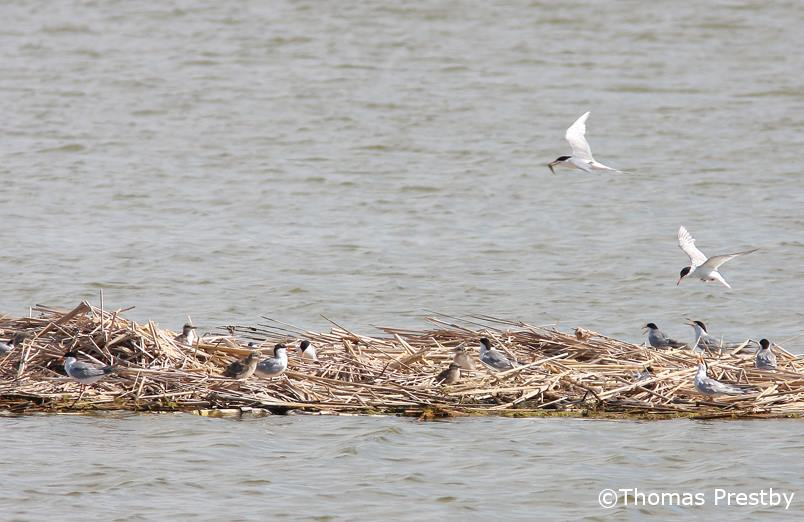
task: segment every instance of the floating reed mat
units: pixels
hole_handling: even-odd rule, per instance
[[[33,307],[31,317],[15,318],[0,315],[0,338],[7,339],[21,332],[26,338],[0,359],[0,410],[15,412],[59,412],[104,410],[213,412],[254,410],[276,413],[298,412],[344,414],[406,414],[425,418],[458,415],[550,416],[554,415],[655,418],[690,417],[703,418],[796,417],[804,413],[804,378],[797,357],[776,346],[780,369],[770,372],[753,369],[753,348],[707,355],[710,377],[752,387],[752,391],[743,395],[713,398],[700,396],[692,385],[698,358],[690,349],[654,350],[579,328],[572,333],[484,316],[459,319],[437,314],[428,318],[429,328],[418,330],[378,327],[378,336],[362,335],[334,323],[329,333],[308,332],[274,320],[255,326],[230,326],[203,335],[197,346],[185,346],[174,340],[176,333],[158,328],[152,321],[142,325],[121,316],[121,311],[107,311],[84,302],[67,313],[44,306]],[[270,379],[255,375],[239,382],[222,376],[227,365],[251,352],[247,342],[254,340],[265,357],[271,356],[274,343],[283,342],[289,346],[289,368],[285,374]],[[80,361],[116,365],[116,372],[89,387],[78,402],[80,384],[64,375],[62,355],[69,349],[78,352]],[[490,372],[478,361],[478,339],[487,336],[495,347],[520,365],[505,372]],[[454,348],[464,346],[477,369],[462,371],[458,383],[443,385],[436,378],[452,361]],[[297,348],[300,339],[309,339],[317,349],[319,362],[302,361]],[[640,380],[637,375],[650,365],[652,376]]]

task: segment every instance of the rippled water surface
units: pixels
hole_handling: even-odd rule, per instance
[[[428,423],[396,418],[273,417],[241,421],[167,415],[161,416],[0,418],[4,434],[3,490],[0,494],[0,508],[7,519],[40,519],[58,510],[60,520],[84,520],[88,511],[105,520],[191,519],[212,520],[281,519],[328,520],[524,520],[601,519],[611,514],[635,520],[654,515],[669,519],[724,517],[732,520],[782,518],[800,521],[801,498],[786,511],[778,507],[713,505],[716,488],[748,492],[772,486],[775,490],[804,492],[800,466],[789,463],[804,457],[799,424],[784,421],[752,422],[617,422],[564,419],[473,419]],[[604,488],[635,488],[645,491],[705,492],[707,503],[693,508],[616,508],[607,512],[598,506],[598,492]],[[764,435],[762,445],[749,443],[760,429]]]
[[[212,2],[9,2],[0,4],[1,223],[0,311],[19,315],[35,302],[68,308],[104,289],[107,307],[137,306],[129,315],[176,328],[188,313],[204,328],[270,316],[309,328],[327,328],[321,314],[368,333],[372,324],[419,326],[425,310],[498,315],[567,328],[579,325],[635,341],[640,325],[653,320],[675,338],[692,336],[682,319],[693,315],[729,339],[766,336],[801,354],[804,292],[804,53],[804,12],[798,2],[504,2]],[[3,447],[15,448],[0,470],[5,501],[21,519],[36,518],[54,507],[82,506],[104,519],[103,510],[202,518],[279,514],[355,518],[536,517],[604,516],[593,498],[610,477],[657,487],[664,478],[679,488],[724,481],[753,486],[776,478],[788,487],[800,487],[800,423],[606,423],[493,420],[422,424],[392,419],[270,419],[238,423],[181,417],[3,419]],[[734,291],[690,281],[674,286],[686,259],[674,242],[678,226],[685,223],[707,254],[759,246],[761,251],[724,267]],[[562,132],[587,109],[590,144],[599,159],[632,175],[550,175],[545,163],[568,151]],[[664,509],[665,517],[691,512]]]

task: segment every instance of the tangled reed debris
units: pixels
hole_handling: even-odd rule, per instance
[[[417,330],[380,327],[380,336],[361,335],[335,323],[328,333],[305,331],[278,321],[254,326],[229,326],[205,335],[195,347],[184,346],[174,340],[175,333],[158,328],[154,323],[140,324],[120,316],[123,310],[107,311],[84,302],[69,312],[37,305],[29,318],[0,317],[0,337],[7,338],[24,331],[26,340],[0,359],[0,409],[12,412],[54,412],[107,410],[207,412],[257,409],[274,413],[298,412],[348,414],[406,414],[427,418],[456,415],[584,415],[662,418],[683,416],[701,418],[796,417],[804,413],[804,378],[796,356],[776,346],[779,369],[773,372],[754,370],[752,353],[736,350],[708,356],[710,375],[723,381],[753,386],[758,392],[714,399],[701,397],[692,385],[698,356],[688,349],[658,351],[579,328],[572,333],[482,315],[461,319],[438,314],[428,317],[431,329]],[[320,362],[304,362],[292,348],[289,371],[277,378],[236,381],[222,376],[227,365],[253,350],[246,343],[256,340],[266,357],[275,342],[298,346],[299,339],[308,339],[316,346]],[[452,360],[454,347],[464,346],[477,362],[477,339],[484,336],[521,366],[505,372],[492,373],[478,363],[475,371],[463,371],[459,383],[446,386],[435,381]],[[61,356],[69,349],[78,350],[85,361],[118,365],[116,374],[90,387],[81,401],[73,405],[80,385],[64,375]],[[639,381],[636,375],[650,365],[652,375]]]

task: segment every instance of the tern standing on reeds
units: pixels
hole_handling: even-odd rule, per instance
[[[453,363],[457,364],[459,368],[472,371],[476,369],[474,363],[468,355],[464,346],[459,346],[454,349],[454,354]]]
[[[182,334],[178,335],[173,339],[177,342],[191,347],[194,346],[198,339],[198,337],[195,331],[196,327],[188,323],[183,326]]]
[[[275,345],[274,350],[274,356],[263,360],[258,363],[256,369],[256,373],[265,377],[274,377],[283,373],[287,368],[288,363],[287,350],[286,346],[280,343]]]
[[[773,370],[777,369],[777,359],[771,348],[770,342],[766,339],[762,339],[759,341],[760,347],[755,356],[755,368],[762,370]]]
[[[547,165],[553,174],[555,174],[554,166],[559,166],[577,169],[590,173],[595,170],[621,173],[623,172],[609,167],[598,162],[593,158],[590,146],[585,137],[586,129],[586,121],[591,112],[586,112],[575,121],[567,130],[565,134],[566,141],[570,144],[572,151],[571,156],[561,156]]]
[[[489,368],[495,371],[506,371],[514,368],[514,366],[502,353],[491,347],[489,339],[484,337],[480,339],[480,361]]]
[[[5,355],[9,353],[13,350],[15,346],[19,344],[25,339],[25,335],[21,332],[17,332],[6,342],[0,342],[0,356]]]
[[[723,347],[721,341],[709,334],[706,325],[701,321],[694,320],[696,321],[690,321],[688,324],[693,327],[695,335],[695,342],[693,346],[693,350],[699,349],[705,351],[718,351]]]
[[[311,344],[309,340],[302,340],[299,345],[299,349],[301,353],[301,358],[304,360],[314,361],[318,361],[317,355],[315,347]]]
[[[454,384],[459,381],[460,377],[460,366],[456,363],[452,362],[454,363],[450,363],[449,367],[440,373],[436,378],[436,382],[446,385],[450,385]]]
[[[716,281],[731,289],[729,284],[718,271],[719,267],[730,260],[736,257],[754,252],[759,249],[755,249],[731,254],[718,255],[707,258],[695,245],[695,240],[689,233],[685,227],[681,226],[678,232],[678,241],[679,247],[689,256],[691,265],[683,268],[680,272],[680,276],[676,286],[678,286],[684,278],[692,274],[699,279],[705,282]]]
[[[697,372],[694,378],[694,384],[696,389],[702,394],[710,396],[725,395],[739,395],[747,393],[746,390],[737,386],[721,382],[707,376],[707,366],[703,358],[699,357],[699,364]]]
[[[658,348],[679,348],[684,346],[686,344],[667,337],[664,333],[660,331],[655,323],[650,322],[643,327],[643,331],[647,331],[648,337],[648,342],[651,347]]]
[[[70,350],[64,354],[64,369],[66,374],[77,381],[81,384],[81,390],[78,397],[73,403],[74,405],[81,398],[87,386],[100,380],[117,370],[114,366],[105,365],[100,365],[83,362],[77,360],[77,352]]]
[[[243,380],[247,379],[254,374],[256,368],[259,361],[260,352],[256,351],[252,351],[247,357],[232,363],[228,366],[223,375],[238,380]]]

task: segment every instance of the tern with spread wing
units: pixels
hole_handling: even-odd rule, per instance
[[[591,174],[593,170],[623,173],[621,171],[609,167],[598,162],[593,158],[590,146],[585,136],[586,130],[586,121],[591,112],[586,112],[573,123],[567,130],[565,134],[566,141],[570,144],[572,151],[571,156],[561,156],[547,165],[555,175],[554,166],[560,166],[578,169]]]
[[[678,230],[678,239],[679,247],[687,254],[690,259],[690,266],[684,267],[680,272],[680,277],[677,283],[678,286],[684,278],[691,274],[705,282],[713,281],[717,281],[721,283],[726,287],[731,288],[729,284],[718,271],[719,267],[730,260],[736,257],[757,251],[759,249],[754,249],[737,253],[713,256],[709,258],[700,251],[695,245],[695,240],[683,225]]]

